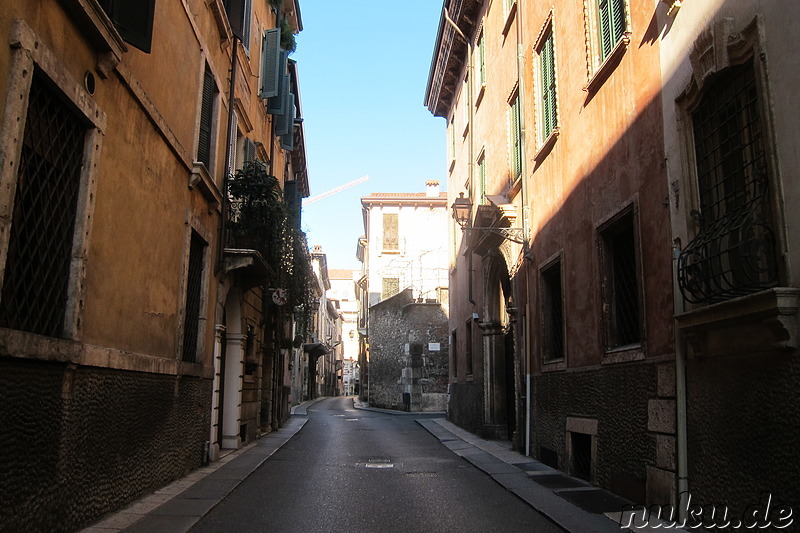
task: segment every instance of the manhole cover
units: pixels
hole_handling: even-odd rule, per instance
[[[438,477],[438,473],[436,472],[407,472],[406,475],[410,477],[420,477],[429,478]]]

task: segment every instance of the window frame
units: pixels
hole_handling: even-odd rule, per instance
[[[31,73],[36,67],[81,115],[87,124],[83,152],[83,163],[79,178],[80,182],[73,235],[65,317],[61,337],[78,341],[82,338],[82,306],[85,290],[86,265],[88,261],[88,250],[91,239],[96,190],[97,172],[107,120],[107,116],[85,89],[83,84],[73,79],[71,74],[39,36],[21,19],[14,22],[11,33],[18,46],[10,49],[7,88],[8,94],[3,109],[2,135],[0,135],[0,157],[5,163],[0,170],[0,286],[2,285],[5,272],[18,176],[16,164],[20,159],[28,106],[28,98],[32,81]],[[16,93],[20,97],[10,97]]]
[[[597,225],[597,243],[599,254],[599,281],[601,312],[603,335],[604,362],[620,362],[644,358],[646,342],[645,316],[642,265],[642,254],[638,216],[638,204],[633,200]],[[614,285],[617,281],[614,267],[616,258],[613,247],[615,238],[630,229],[634,256],[634,279],[636,292],[635,299],[637,314],[638,339],[627,344],[618,343],[616,339],[617,333],[616,328],[618,324],[615,318],[615,309],[618,302]]]
[[[509,161],[509,169],[512,183],[516,183],[522,176],[523,159],[522,132],[522,105],[520,99],[520,94],[518,85],[517,83],[508,100],[508,139]]]
[[[536,122],[535,135],[537,151],[533,159],[539,161],[549,152],[560,133],[559,121],[558,88],[558,63],[556,57],[555,29],[553,11],[550,11],[540,31],[533,48],[534,61],[533,72],[535,99],[535,110]],[[543,52],[549,44],[550,55],[548,64],[552,73],[552,86],[549,90],[545,90],[545,74],[546,68]],[[550,130],[546,129],[547,120],[545,120],[548,111],[546,101],[548,93],[552,102],[550,111],[552,124]]]
[[[381,253],[387,253],[396,254],[400,252],[400,248],[399,213],[381,213]],[[394,217],[394,238],[392,239],[391,236],[387,236],[387,223],[388,217]],[[392,240],[396,242],[396,246],[391,248]]]
[[[540,348],[542,371],[555,370],[562,370],[566,368],[567,354],[566,294],[564,290],[564,276],[563,253],[559,252],[540,266],[538,275],[540,302],[540,330],[542,334]],[[554,341],[548,339],[552,333],[551,328],[553,317],[548,316],[556,311],[551,304],[554,300],[552,292],[553,288],[547,279],[556,269],[559,283],[560,318],[561,353],[555,356],[547,355],[550,349],[549,345]]]
[[[632,29],[629,0],[584,0],[584,25],[586,42],[587,82],[583,89],[588,92],[593,92],[597,89],[616,66],[629,45],[631,41]],[[602,1],[620,1],[624,12],[625,26],[617,41],[612,44],[610,49],[604,53],[602,42],[602,30],[600,22],[600,5]]]

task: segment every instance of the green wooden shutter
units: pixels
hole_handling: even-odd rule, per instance
[[[284,115],[282,115],[284,128],[280,133],[276,132],[276,134],[281,136],[281,148],[288,150],[293,150],[294,146],[294,119],[296,115],[295,98],[294,94],[290,93],[287,99],[287,106]]]
[[[478,45],[479,55],[479,87],[485,85],[486,79],[485,49],[485,39],[482,34]]]
[[[486,164],[485,157],[481,157],[479,164],[479,203],[484,205],[486,202]]]
[[[100,4],[115,26],[123,40],[146,53],[150,53],[151,47],[155,0],[100,0]]]
[[[622,37],[626,29],[626,16],[624,0],[599,0],[598,7],[598,12],[600,31],[601,59],[605,59],[611,52]]]
[[[244,35],[246,0],[223,0],[223,3],[228,19],[233,34],[237,36],[239,40],[244,41]]]
[[[267,98],[276,96],[278,94],[280,77],[278,70],[280,55],[280,49],[279,45],[280,37],[280,30],[277,28],[266,30],[262,38],[261,63],[260,98]]]
[[[278,115],[275,115],[275,129],[274,131],[275,135],[279,136],[287,134],[292,128],[294,116],[294,95],[290,92],[284,101],[285,105],[282,113]]]
[[[521,161],[522,157],[521,148],[521,135],[520,108],[519,97],[517,94],[514,98],[511,108],[511,136],[512,148],[511,146],[512,170],[513,178],[516,179],[521,173]]]
[[[551,30],[549,34],[545,39],[540,50],[541,97],[541,102],[542,110],[540,119],[541,121],[541,133],[542,139],[546,139],[557,125],[557,111],[556,92],[554,50],[553,34]]]
[[[289,77],[287,71],[288,52],[284,50],[280,50],[277,70],[278,74],[277,87],[277,92],[275,96],[268,99],[267,106],[267,112],[274,115],[278,115],[282,114],[285,108],[285,98],[289,91]]]
[[[216,87],[213,75],[207,66],[204,74],[200,121],[198,137],[198,148],[197,155],[198,161],[204,163],[207,168],[210,166],[211,142],[212,133],[211,129],[213,120],[213,104]]]

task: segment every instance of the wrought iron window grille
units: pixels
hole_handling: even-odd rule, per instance
[[[692,303],[714,303],[760,291],[779,284],[776,243],[770,204],[769,181],[754,67],[752,63],[731,68],[709,88],[692,116],[694,132],[700,209],[691,213],[700,226],[698,234],[681,252],[678,259],[678,283],[684,299]]]

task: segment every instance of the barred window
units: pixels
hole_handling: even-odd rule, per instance
[[[32,79],[23,137],[7,256],[0,303],[0,326],[55,337],[63,336],[68,299],[68,290],[72,252],[87,126],[82,117],[66,100],[55,86],[37,68]]]
[[[202,292],[205,251],[207,244],[196,232],[192,230],[190,245],[186,289],[186,296],[184,322],[182,360],[189,362],[197,362],[197,351],[199,336],[199,325],[202,300]]]
[[[637,267],[637,251],[633,210],[631,208],[600,230],[601,264],[602,268],[603,316],[605,324],[606,348],[614,348],[636,344],[642,341],[642,330],[639,279]]]
[[[383,227],[382,246],[384,251],[399,251],[399,236],[398,221],[399,215],[395,213],[391,213],[389,214],[383,214]]]
[[[561,261],[557,260],[544,268],[541,273],[542,314],[543,330],[543,357],[546,362],[562,360],[564,356],[564,324]]]
[[[745,64],[729,68],[705,89],[698,106],[691,114],[700,209],[692,212],[700,227],[698,234],[684,249],[679,259],[678,274],[679,286],[686,301],[711,303],[752,293],[778,284],[778,272],[775,235],[770,206],[769,173],[764,145],[759,98],[754,65],[751,61]]]
[[[399,293],[399,278],[382,278],[382,299],[386,299]]]

